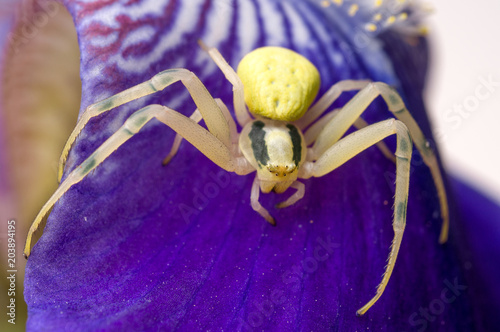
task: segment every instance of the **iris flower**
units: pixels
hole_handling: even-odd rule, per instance
[[[395,270],[383,297],[361,318],[354,312],[372,298],[381,279],[393,234],[391,223],[395,167],[377,148],[370,148],[324,178],[306,180],[306,196],[296,204],[280,211],[271,208],[289,194],[262,194],[261,201],[277,219],[277,227],[270,226],[250,207],[250,189],[254,177],[225,173],[185,141],[171,163],[164,167],[161,163],[171,146],[175,132],[153,120],[80,183],[72,187],[54,207],[43,235],[33,249],[26,268],[25,293],[29,316],[27,323],[28,330],[168,330],[191,331],[202,330],[347,331],[366,330],[389,331],[486,331],[494,327],[500,297],[493,278],[500,274],[497,267],[488,267],[481,261],[499,251],[493,243],[487,253],[479,240],[483,234],[491,243],[500,238],[498,233],[488,232],[490,219],[477,217],[485,232],[467,236],[474,228],[468,223],[476,205],[456,205],[450,185],[451,233],[448,244],[437,244],[441,221],[436,191],[429,171],[415,151],[412,163],[407,225]],[[433,140],[422,99],[428,56],[426,39],[397,25],[380,33],[368,33],[364,26],[369,20],[363,6],[356,14],[351,7],[322,1],[224,0],[69,1],[63,2],[75,21],[81,55],[82,96],[80,114],[91,104],[147,80],[164,69],[180,67],[194,71],[215,98],[221,98],[231,109],[232,99],[231,85],[198,44],[198,40],[217,48],[234,68],[247,52],[264,45],[281,45],[303,54],[318,67],[322,80],[319,96],[338,80],[365,79],[385,82],[397,88],[426,136]],[[130,114],[148,104],[159,103],[190,116],[195,107],[183,85],[176,84],[163,91],[124,105],[90,121],[71,150],[64,176],[81,163],[118,128]],[[373,123],[391,116],[383,102],[377,100],[365,114],[366,122]],[[345,94],[332,107],[341,107],[353,94]],[[488,211],[499,212],[493,204]]]

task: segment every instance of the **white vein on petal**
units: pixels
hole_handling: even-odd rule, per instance
[[[240,54],[243,55],[249,53],[255,46],[258,40],[258,29],[249,29],[248,27],[254,26],[258,26],[257,17],[257,13],[256,9],[254,5],[251,1],[244,1],[240,3],[238,17],[239,19],[237,23],[238,35],[246,37],[239,39],[240,47]]]
[[[112,62],[116,63],[120,69],[130,73],[141,73],[148,69],[151,64],[154,63],[159,62],[163,56],[173,45],[177,45],[181,43],[186,33],[190,32],[192,28],[192,20],[200,15],[202,0],[193,0],[184,3],[186,4],[177,16],[177,18],[169,33],[162,36],[152,51],[143,56],[130,56],[125,59],[122,55],[123,54],[124,46],[130,38],[130,34],[128,35],[123,44],[120,51],[112,57]],[[179,66],[185,64],[180,62]]]
[[[220,0],[215,2],[215,3],[205,15],[207,27],[201,37],[202,41],[209,47],[216,47],[223,41],[227,40],[230,30],[234,8],[232,1]],[[198,58],[197,61],[202,59]]]
[[[262,18],[264,31],[267,41],[268,45],[282,45],[285,41],[285,35],[286,35],[284,27],[285,26],[283,17],[279,11],[276,7],[276,3],[273,4],[269,1],[263,0],[265,1],[260,1],[260,14]]]
[[[303,19],[309,22],[310,29],[314,31],[320,40],[329,40],[330,38],[331,31],[329,31],[326,25],[322,24],[314,24],[318,20],[312,12],[307,10],[301,11]],[[323,45],[324,49],[323,53],[329,57],[331,61],[336,65],[334,66],[340,68],[345,64],[344,57],[340,53],[338,49],[336,49],[332,43],[324,43]],[[300,6],[293,9],[296,10],[300,10]]]
[[[299,13],[296,12],[296,7],[284,1],[282,4],[284,12],[285,12],[289,20],[290,24],[289,24],[292,30],[292,36],[294,44],[301,47],[305,47],[309,44],[312,37],[309,31],[309,29],[305,24]]]
[[[218,0],[206,15],[206,24],[207,26],[200,38],[208,47],[214,47],[218,48],[220,44],[228,39],[231,26],[234,7],[231,1],[225,0]],[[207,52],[196,52],[194,63],[197,67],[201,69],[200,74],[201,77],[205,77],[214,72],[217,68],[216,64],[212,61],[208,61],[209,58]]]
[[[104,48],[116,42],[118,38],[119,34],[119,33],[115,31],[107,35],[103,35],[94,37],[88,41],[90,44],[95,47]]]
[[[130,47],[138,44],[142,42],[150,43],[152,38],[157,32],[152,26],[148,25],[143,26],[139,27],[135,30],[130,32],[124,40],[121,46],[121,49],[124,50]]]

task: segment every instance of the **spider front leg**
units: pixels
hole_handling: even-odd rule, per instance
[[[285,208],[294,204],[298,201],[304,197],[305,191],[305,185],[298,181],[294,181],[290,187],[296,189],[296,192],[287,199],[287,200],[277,204],[275,208]]]
[[[177,153],[183,138],[182,136],[177,133],[175,136],[171,149],[169,153],[164,159],[162,163],[164,166],[168,164],[171,160]],[[202,116],[198,109],[196,109],[189,118],[192,120],[196,123],[198,123],[202,120]]]
[[[130,116],[124,124],[79,166],[70,173],[43,207],[35,219],[28,233],[27,239],[24,251],[25,257],[29,256],[33,245],[32,240],[35,233],[45,220],[56,202],[75,184],[80,182],[84,178],[94,169],[103,162],[106,158],[140,130],[144,125],[154,118],[167,125],[187,140],[217,165],[227,171],[234,171],[238,173],[248,173],[247,166],[241,159],[233,155],[229,148],[219,139],[215,135],[199,125],[193,120],[167,107],[159,105],[151,105],[141,109]],[[223,120],[224,124],[228,124]]]
[[[305,141],[307,146],[311,145],[318,137],[318,136],[327,124],[339,113],[340,109],[335,109],[322,117],[309,127],[304,134]],[[375,144],[383,154],[390,160],[395,163],[396,161],[395,157],[384,142],[381,141]],[[369,124],[363,119],[360,117],[354,121],[353,126],[358,130],[368,126]]]
[[[300,119],[296,121],[296,125],[303,130],[320,117],[337,99],[343,92],[358,90],[365,88],[370,82],[366,80],[345,80],[336,83],[328,90],[321,97]]]
[[[230,134],[232,144],[231,149],[234,155],[239,155],[239,151],[237,147],[237,143],[238,135],[235,123],[229,111],[221,99],[217,98],[215,100],[221,111],[222,111],[227,123],[228,123]],[[169,153],[162,163],[163,165],[167,165],[176,154],[179,148],[183,138],[180,134],[176,134],[173,144]],[[202,120],[202,116],[198,108],[189,118],[198,123]]]
[[[259,201],[260,189],[260,182],[258,176],[259,175],[256,175],[252,186],[250,199],[253,210],[260,214],[266,221],[268,221],[271,225],[276,226],[276,222],[275,220],[265,208],[261,205]]]
[[[395,117],[404,123],[408,128],[412,138],[425,163],[429,168],[434,181],[440,202],[441,214],[443,221],[439,242],[442,243],[447,242],[449,226],[449,216],[447,198],[443,180],[437,159],[425,137],[414,119],[406,108],[399,94],[385,83],[377,82],[369,84],[353,97],[341,110],[341,111],[326,124],[318,135],[315,144],[311,149],[310,158],[315,160],[326,151],[333,144],[338,141],[373,101],[376,97],[381,96],[388,106],[389,111],[393,113]]]
[[[367,148],[389,136],[395,134],[397,135],[396,164],[396,186],[394,204],[394,214],[393,223],[394,237],[385,272],[382,281],[377,288],[376,294],[367,304],[357,311],[357,315],[363,315],[380,297],[384,291],[392,273],[400,247],[406,222],[406,213],[409,183],[409,179],[410,163],[412,151],[412,143],[409,131],[403,122],[394,119],[390,119],[369,126],[359,130],[349,135],[331,146],[314,162],[306,162],[299,177],[303,178],[316,177],[320,177],[332,171]]]
[[[217,104],[203,84],[193,73],[185,69],[171,69],[159,73],[149,80],[119,93],[113,96],[89,106],[82,115],[73,131],[67,141],[64,147],[59,161],[58,180],[61,180],[65,164],[70,150],[74,142],[89,120],[112,109],[131,101],[151,94],[161,90],[176,82],[181,81],[188,90],[196,105],[202,114],[208,129],[222,142],[228,147],[231,145],[228,126]]]

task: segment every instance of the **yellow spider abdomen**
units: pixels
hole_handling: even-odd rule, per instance
[[[255,50],[246,55],[241,61],[237,69],[237,73],[243,83],[245,100],[250,111],[254,114],[281,121],[293,121],[299,119],[307,110],[318,93],[320,82],[319,72],[311,62],[301,55],[288,49],[279,47],[264,47]]]

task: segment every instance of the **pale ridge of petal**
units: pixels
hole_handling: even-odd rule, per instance
[[[119,36],[118,32],[115,32],[111,33],[106,36],[98,36],[90,40],[90,44],[95,47],[102,48],[104,48],[112,45],[113,43],[117,42]]]
[[[235,10],[235,5],[230,1],[219,1],[211,4],[210,8],[204,13],[206,22],[206,27],[202,32],[200,38],[208,47],[216,47],[229,38],[229,35],[231,31],[231,26],[233,23],[233,18]],[[205,52],[199,52],[196,57],[198,58],[206,60]],[[252,14],[247,13],[249,20],[248,24],[252,25]],[[242,7],[239,3],[237,7]]]
[[[181,7],[181,11],[177,15],[177,19],[170,33],[163,36],[158,42],[152,51],[143,56],[137,57],[124,58],[122,54],[124,52],[118,52],[111,61],[116,63],[118,68],[126,72],[135,73],[139,73],[143,72],[152,65],[151,64],[160,61],[161,59],[167,51],[182,43],[185,35],[192,31],[192,23],[193,17],[198,17],[201,13],[201,5],[204,0],[194,0],[183,3],[187,5]],[[134,43],[135,40],[128,41],[136,35],[130,33],[123,42],[122,50],[127,47],[127,43]],[[185,61],[180,58],[174,63],[173,67],[181,67],[185,66]]]
[[[239,35],[245,34],[248,37],[244,38],[239,38],[240,50],[241,54],[246,54],[253,50],[258,41],[259,37],[258,35],[261,28],[255,29],[249,32],[248,30],[248,26],[258,26],[257,14],[257,10],[256,6],[253,2],[249,1],[247,2],[243,2],[239,4],[239,10],[237,23],[238,27],[237,27]]]
[[[278,7],[278,3],[269,1],[260,1],[260,15],[262,19],[263,25],[263,31],[266,37],[266,43],[273,46],[276,45],[281,45],[285,42],[285,33],[284,26],[283,17],[279,11]]]
[[[285,1],[282,5],[285,13],[288,17],[292,31],[293,42],[295,46],[302,47],[308,44],[308,43],[312,37],[307,26],[305,25],[300,13],[296,11],[296,6],[291,4]]]

